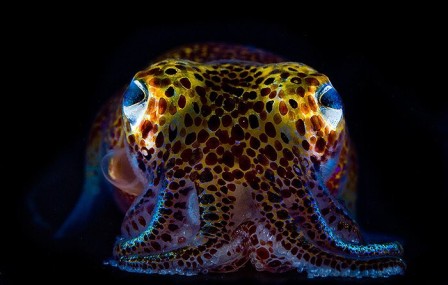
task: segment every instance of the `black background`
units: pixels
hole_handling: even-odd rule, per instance
[[[82,161],[86,136],[96,111],[106,99],[126,84],[136,71],[146,66],[152,58],[168,49],[182,44],[203,41],[215,41],[246,44],[265,49],[311,66],[328,76],[343,98],[348,126],[359,153],[360,173],[358,220],[365,231],[387,234],[403,242],[408,269],[405,276],[379,281],[383,284],[443,283],[442,259],[447,257],[442,229],[447,225],[441,218],[445,217],[447,161],[448,151],[447,99],[443,76],[436,68],[441,65],[438,51],[443,50],[436,39],[440,37],[437,20],[422,20],[425,11],[417,9],[411,12],[386,10],[368,6],[357,13],[337,14],[330,18],[320,10],[309,10],[283,15],[284,5],[265,8],[262,13],[246,12],[239,18],[238,8],[227,11],[219,9],[206,13],[183,13],[178,6],[173,14],[169,2],[165,7],[140,8],[132,7],[123,8],[120,13],[73,11],[74,17],[62,12],[38,16],[18,31],[10,30],[11,36],[9,43],[13,89],[6,101],[14,113],[13,117],[5,115],[7,152],[18,154],[8,164],[8,172],[19,177],[8,176],[15,187],[5,187],[7,202],[15,208],[4,207],[4,249],[0,256],[0,283],[17,284],[29,279],[54,284],[64,281],[83,282],[94,279],[106,283],[159,284],[215,282],[222,284],[232,282],[272,284],[307,283],[303,276],[293,272],[281,275],[261,273],[249,270],[234,274],[191,277],[152,276],[129,274],[101,265],[104,251],[113,241],[113,235],[104,232],[82,235],[70,241],[55,242],[47,239],[47,232],[32,226],[32,216],[27,209],[26,200],[31,189],[51,187],[51,197],[41,199],[53,221],[60,222],[78,193],[82,178]],[[372,283],[378,281],[329,279],[309,281],[316,283]],[[113,227],[104,213],[102,218],[93,221]],[[372,16],[364,14],[368,9]],[[109,213],[114,219],[117,213]]]

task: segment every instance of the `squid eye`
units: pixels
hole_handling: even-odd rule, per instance
[[[326,121],[334,128],[336,128],[341,120],[342,119],[343,111],[342,101],[340,96],[334,87],[329,83],[321,86],[316,92],[316,97],[319,103],[321,112]]]
[[[126,107],[134,105],[144,100],[146,96],[146,89],[141,82],[140,82],[136,80],[132,81],[127,89],[124,94],[123,103],[123,107]]]
[[[123,112],[131,124],[133,126],[137,124],[141,119],[146,109],[147,102],[148,92],[144,84],[137,80],[133,80],[127,89],[124,93],[122,107],[123,105]]]
[[[334,109],[342,109],[342,101],[339,94],[334,87],[328,84],[324,84],[317,92],[319,102],[322,106]]]

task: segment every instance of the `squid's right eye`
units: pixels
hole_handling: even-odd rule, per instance
[[[123,107],[128,107],[136,104],[139,103],[145,99],[147,91],[146,90],[142,83],[137,80],[133,80],[135,81],[132,81],[127,89],[124,94],[123,103]]]
[[[124,94],[123,99],[122,105],[124,114],[131,124],[134,127],[142,118],[147,106],[148,91],[143,83],[137,80],[133,80],[127,89]]]

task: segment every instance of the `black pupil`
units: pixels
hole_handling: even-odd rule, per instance
[[[320,97],[320,103],[324,106],[335,109],[342,109],[342,102],[340,97],[337,91],[333,88],[331,88]]]
[[[123,106],[127,107],[138,103],[145,99],[145,95],[144,93],[133,81],[125,92],[123,102]]]

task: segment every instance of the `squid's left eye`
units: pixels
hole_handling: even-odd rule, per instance
[[[318,100],[321,112],[326,121],[335,129],[339,123],[342,119],[343,111],[342,101],[340,96],[334,87],[329,83],[322,85],[316,92],[316,99]]]
[[[319,102],[322,106],[334,109],[342,109],[342,101],[339,94],[333,86],[329,84],[325,84],[316,92],[318,97]]]
[[[148,91],[143,83],[137,80],[133,80],[125,92],[123,96],[123,100],[122,105],[124,114],[131,124],[133,126],[137,124],[141,119],[146,109],[148,100]]]

